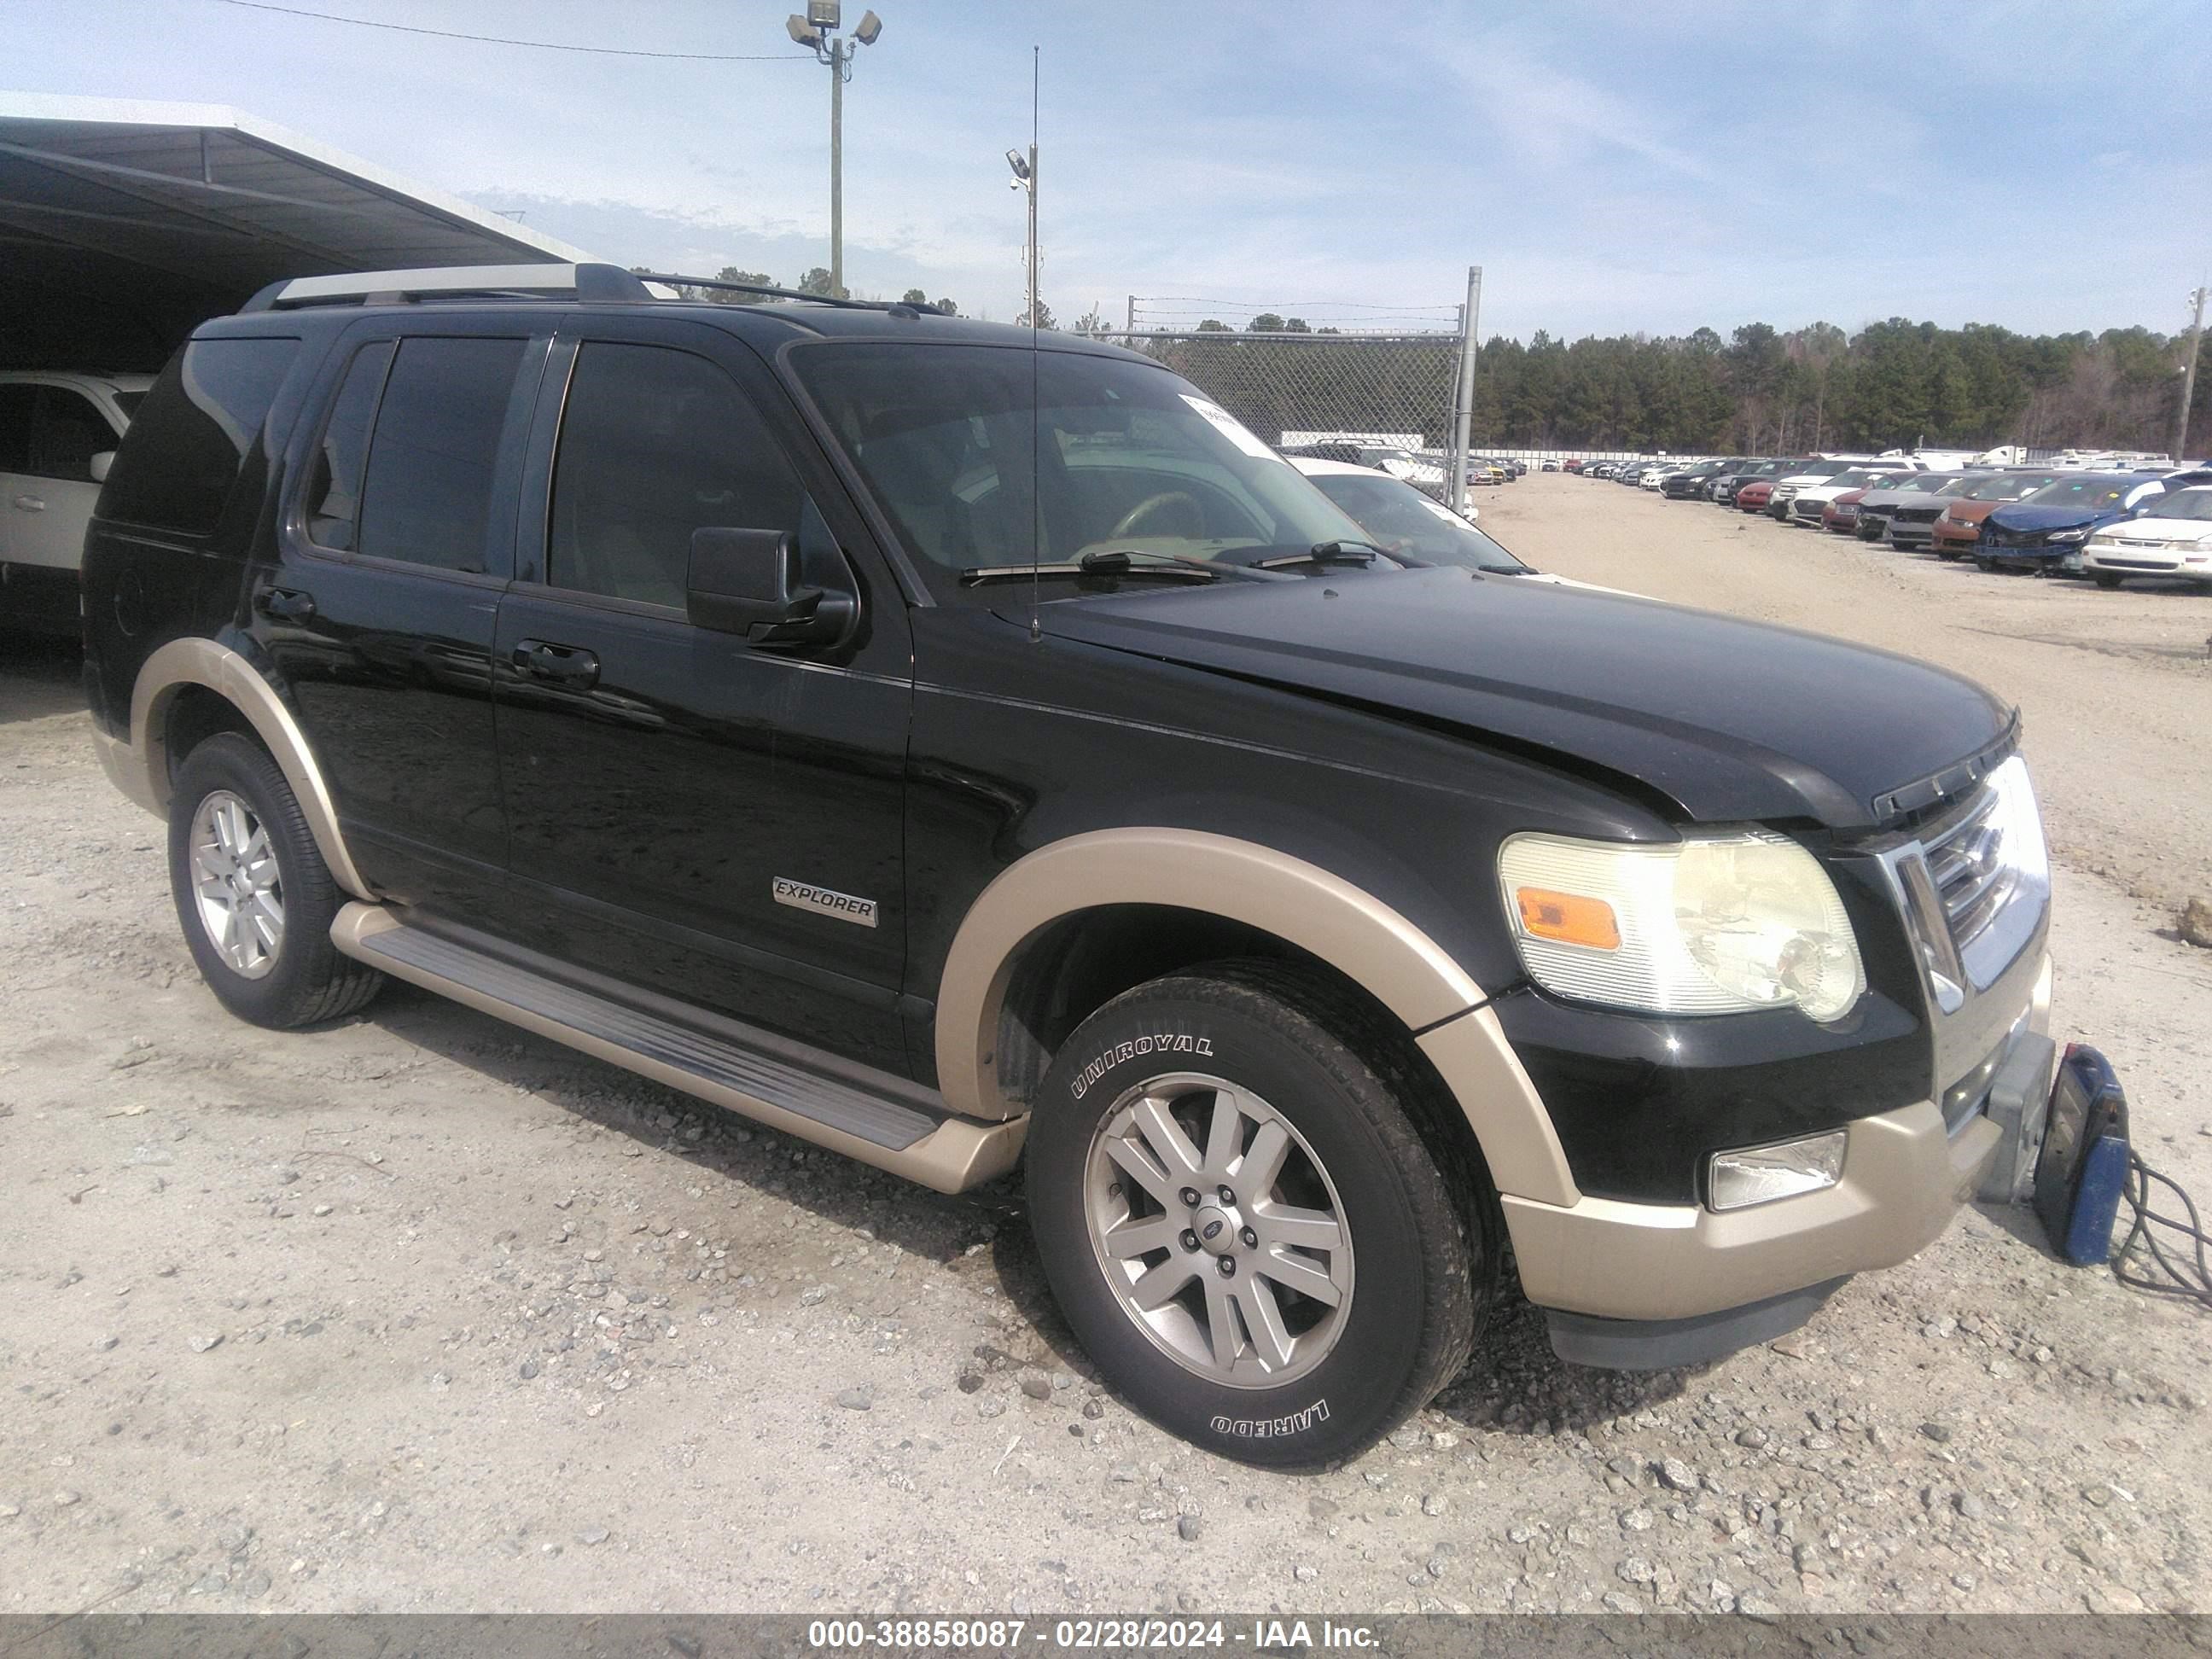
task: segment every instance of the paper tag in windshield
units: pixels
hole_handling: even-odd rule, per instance
[[[1242,452],[1255,458],[1272,459],[1275,456],[1272,450],[1218,404],[1205,398],[1189,394],[1182,394],[1184,402],[1219,431]]]

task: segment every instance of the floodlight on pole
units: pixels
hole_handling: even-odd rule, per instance
[[[838,35],[842,12],[838,0],[808,0],[805,15],[792,14],[786,27],[793,43],[811,49],[831,71],[830,130],[830,288],[832,295],[842,297],[845,291],[842,278],[842,117],[844,83],[850,79],[854,46],[872,45],[882,33],[882,20],[872,9],[865,12],[848,40]]]

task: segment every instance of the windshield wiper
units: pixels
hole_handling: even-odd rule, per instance
[[[1374,544],[1346,538],[1316,543],[1306,551],[1256,561],[1253,568],[1269,570],[1301,564],[1370,566],[1384,550]]]
[[[1269,573],[1224,561],[1208,561],[1149,550],[1096,550],[1074,561],[975,568],[963,572],[958,579],[963,586],[1040,577],[1107,577],[1147,576],[1175,580],[1212,580],[1225,574],[1260,580],[1279,580]]]
[[[1153,550],[1097,550],[1084,554],[1076,563],[1085,573],[1107,574],[1166,574],[1176,570],[1186,570],[1207,575],[1232,574],[1247,579],[1272,580],[1258,565],[1245,565],[1225,560],[1206,560]]]

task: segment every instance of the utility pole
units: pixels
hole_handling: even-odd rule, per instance
[[[2189,297],[2194,308],[2189,350],[2183,377],[2171,455],[2177,464],[2185,459],[2190,415],[2193,397],[2193,386],[2203,337],[2203,314],[2208,297],[2208,287],[2200,285]]]
[[[1469,266],[1467,296],[1462,310],[1462,341],[1460,358],[1450,462],[1454,474],[1447,497],[1455,511],[1464,511],[1467,502],[1467,462],[1470,441],[1471,408],[1479,336],[1479,312],[1481,281],[1481,267]]]
[[[845,292],[842,276],[842,120],[844,83],[850,79],[854,46],[872,45],[881,33],[881,21],[872,10],[866,11],[848,39],[841,36],[841,0],[808,0],[806,13],[789,15],[787,31],[795,44],[810,48],[831,71],[830,264],[831,295],[842,297]]]
[[[849,70],[850,46],[835,37],[829,41],[831,78],[830,110],[830,290],[833,296],[841,296],[845,293],[842,276],[842,126],[843,88]]]

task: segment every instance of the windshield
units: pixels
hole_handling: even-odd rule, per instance
[[[1309,481],[1357,522],[1368,538],[1390,554],[1425,564],[1446,565],[1510,574],[1528,570],[1527,567],[1479,528],[1401,481],[1380,474],[1326,473],[1311,475]]]
[[[2092,475],[2058,478],[2021,499],[2024,505],[2068,507],[2094,508],[2118,505],[2139,480]]]
[[[1071,352],[1000,347],[872,342],[809,345],[790,353],[793,367],[933,590],[958,595],[960,572],[1081,559],[1085,554],[1118,551],[1249,564],[1267,555],[1304,554],[1327,542],[1366,542],[1361,529],[1250,432],[1177,375],[1143,363]]]
[[[2150,509],[2149,516],[2164,519],[2212,520],[2212,489],[2188,488],[2168,495]]]
[[[1968,494],[1968,499],[1984,501],[2007,501],[2018,500],[2051,483],[2059,475],[2027,473],[2002,475],[1989,479],[1973,488]]]

